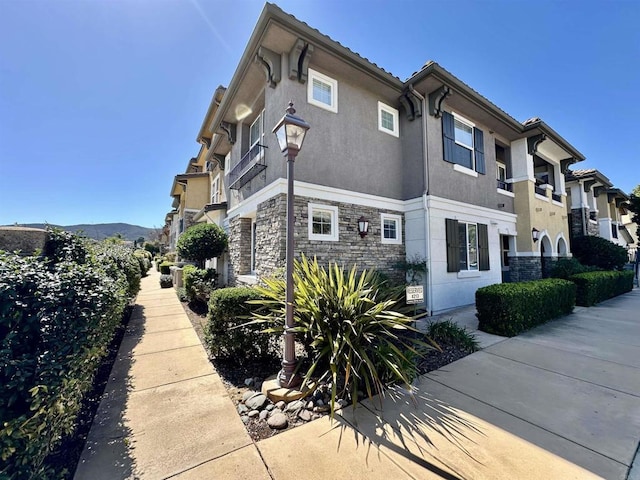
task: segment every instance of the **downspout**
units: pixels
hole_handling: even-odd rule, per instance
[[[425,287],[426,292],[425,307],[427,315],[431,315],[432,309],[432,283],[431,244],[429,236],[430,230],[430,226],[429,203],[428,199],[429,191],[429,176],[428,161],[427,115],[426,102],[425,97],[415,90],[412,84],[409,84],[409,91],[421,100],[422,108],[422,148],[424,167],[424,173],[425,189],[423,195],[423,202],[425,229],[425,250],[427,271],[424,280],[426,284]]]

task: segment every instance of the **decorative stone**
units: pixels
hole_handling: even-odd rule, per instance
[[[270,428],[279,430],[287,428],[288,424],[288,418],[284,413],[280,412],[276,412],[268,418],[267,423]]]
[[[244,404],[240,404],[237,406],[237,410],[240,415],[246,414],[249,410]]]
[[[247,415],[243,415],[242,417],[241,415],[241,419],[245,425],[246,424],[250,421],[250,419]]]
[[[248,413],[248,417],[250,418],[254,418],[259,416],[260,415],[260,411],[256,410],[252,410]]]
[[[337,398],[336,403],[340,409],[348,405],[348,402],[344,399],[338,399]]]
[[[325,405],[325,401],[324,403],[323,399],[317,399],[316,402],[316,406],[321,407]]]
[[[311,412],[309,410],[303,409],[298,412],[298,417],[304,421],[307,422],[311,420],[312,416]]]
[[[262,420],[266,420],[269,415],[269,411],[267,410],[263,410],[259,412],[259,419]]]
[[[249,409],[254,410],[261,410],[267,404],[268,400],[266,396],[260,393],[258,393],[245,400],[245,404]]]
[[[284,410],[286,408],[287,404],[283,401],[280,401],[275,404],[275,407],[280,410]]]
[[[313,408],[313,412],[316,413],[324,413],[330,411],[330,406],[326,406],[326,405],[324,406],[317,406]]]
[[[244,380],[244,384],[249,387],[253,386],[255,382],[253,378],[247,378]]]
[[[315,414],[312,414],[312,420],[316,420],[322,418],[323,415],[317,413],[313,413]]]
[[[268,403],[265,408],[267,412],[268,411],[271,411],[275,408],[274,404],[270,403]]]
[[[258,392],[250,390],[248,391],[247,391],[243,394],[242,399],[243,402],[260,392]]]
[[[288,412],[294,412],[303,409],[305,405],[304,402],[300,401],[301,400],[297,400],[292,402],[287,405],[286,410]]]
[[[309,401],[309,403],[308,401],[305,408],[308,410],[312,410],[315,405],[313,401]]]

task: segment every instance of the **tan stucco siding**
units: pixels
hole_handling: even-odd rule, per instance
[[[566,197],[562,197],[562,205],[552,201],[548,192],[548,201],[537,198],[534,189],[534,183],[530,181],[521,181],[513,184],[515,199],[515,207],[517,215],[517,225],[518,235],[516,241],[518,252],[534,252],[539,250],[538,242],[534,242],[531,233],[533,228],[548,235],[553,246],[553,252],[557,254],[557,239],[561,233],[568,244],[569,238],[569,231],[566,206]]]
[[[210,201],[209,195],[210,181],[208,176],[202,176],[204,177],[193,178],[189,179],[186,194],[185,208],[199,210]]]

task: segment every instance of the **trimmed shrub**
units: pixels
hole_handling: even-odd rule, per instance
[[[576,301],[577,305],[584,306],[592,306],[602,301],[628,292],[633,289],[633,285],[634,271],[603,271],[583,273],[571,276],[569,279],[576,284],[577,288]]]
[[[217,287],[217,273],[215,269],[200,269],[192,265],[185,265],[183,268],[183,278],[184,286],[187,295],[191,301],[196,300],[207,302],[209,299],[211,292]]]
[[[95,253],[97,261],[102,264],[107,274],[112,278],[117,279],[124,273],[128,285],[127,292],[127,296],[129,300],[133,300],[140,290],[141,274],[140,264],[137,258],[135,258],[131,249],[122,245],[104,241],[94,246]]]
[[[16,480],[26,478],[62,478],[62,474],[47,466],[45,459],[62,439],[74,431],[84,395],[90,390],[95,373],[120,322],[127,302],[127,284],[122,273],[116,278],[111,278],[100,263],[88,262],[92,256],[89,250],[78,256],[77,236],[68,247],[62,242],[54,244],[48,258],[23,257],[0,253],[0,373],[0,478]],[[86,264],[61,259],[66,257],[78,259]]]
[[[169,274],[162,274],[159,281],[160,283],[161,288],[169,288],[173,286],[173,280],[171,275]]]
[[[560,258],[555,264],[551,272],[551,277],[554,278],[568,279],[573,275],[586,272],[597,271],[599,268],[592,266],[586,266],[582,264],[575,258]]]
[[[246,302],[261,300],[262,296],[256,289],[247,287],[232,287],[219,289],[212,292],[209,302],[208,322],[205,328],[205,341],[213,356],[231,359],[241,364],[250,359],[270,356],[275,353],[274,348],[277,340],[274,336],[262,333],[263,327],[257,324],[247,324],[248,319],[252,312],[260,308],[257,304],[250,305]]]
[[[182,258],[196,262],[200,268],[204,268],[205,260],[212,258],[219,257],[227,247],[228,239],[226,234],[222,228],[215,224],[199,223],[188,228],[179,238],[176,247],[178,254]]]
[[[174,262],[164,261],[159,265],[159,269],[160,273],[164,275],[169,275],[171,272],[169,267],[174,266]]]
[[[576,296],[576,287],[574,283],[566,280],[556,279],[546,279],[526,282],[496,284],[481,288],[476,291],[476,300],[477,316],[479,320],[479,329],[486,332],[510,337],[562,315],[570,314],[575,306]]]
[[[628,261],[627,251],[622,247],[600,237],[590,236],[581,236],[573,239],[571,243],[571,249],[574,256],[584,265],[591,265],[603,270],[621,270]]]
[[[479,344],[475,336],[462,327],[453,322],[449,319],[444,321],[430,323],[426,333],[427,337],[439,344],[455,345],[469,352],[474,352],[479,350]]]

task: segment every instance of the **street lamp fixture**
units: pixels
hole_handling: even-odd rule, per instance
[[[284,339],[284,352],[282,364],[282,368],[277,377],[279,386],[287,388],[294,388],[300,385],[302,381],[300,376],[296,374],[297,362],[295,352],[295,334],[292,330],[295,326],[293,314],[294,302],[293,268],[294,250],[294,161],[301,148],[310,125],[299,117],[295,116],[295,110],[291,101],[285,114],[272,130],[276,136],[283,155],[287,158],[288,171],[287,182],[287,210],[286,233],[286,305]]]
[[[532,238],[534,242],[535,242],[539,240],[539,229],[538,231],[535,227],[533,228],[532,229]]]

